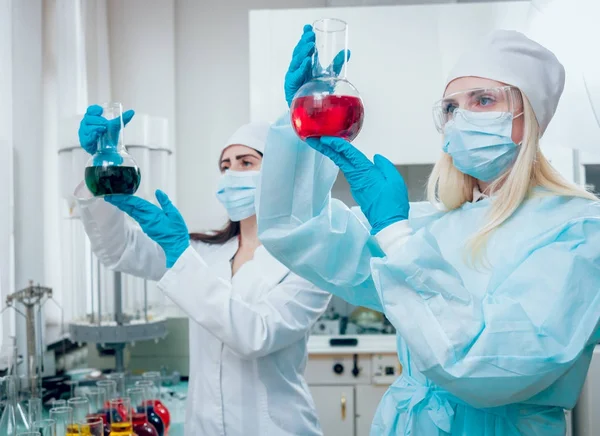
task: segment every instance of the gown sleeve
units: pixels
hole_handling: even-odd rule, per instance
[[[371,276],[370,265],[371,258],[384,256],[375,238],[370,235],[368,223],[361,213],[350,209],[342,202],[331,198],[330,192],[338,173],[337,167],[326,157],[316,152],[297,137],[286,114],[272,126],[268,136],[261,172],[261,182],[257,201],[259,237],[266,249],[277,259],[295,273],[311,282],[320,288],[340,297],[351,304],[367,307],[382,312],[382,307]]]
[[[416,366],[430,380],[475,407],[492,407],[525,401],[546,389],[570,369],[586,349],[598,341],[598,323],[600,316],[600,220],[597,216],[574,219],[545,233],[528,243],[526,254],[522,259],[512,259],[494,272],[483,299],[477,299],[467,290],[458,272],[444,260],[436,241],[426,227],[419,230],[404,243],[388,252],[386,258],[374,259],[372,267],[374,281],[380,294],[387,316],[407,343]]]
[[[104,200],[97,198],[85,198],[81,185],[76,192],[76,198],[85,231],[89,238],[93,252],[104,265],[113,270],[150,280],[158,281],[167,270],[165,254],[161,247],[147,236],[136,223],[127,218],[126,214]]]

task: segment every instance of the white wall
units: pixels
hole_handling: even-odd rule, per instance
[[[0,156],[4,157],[3,170],[0,174],[0,186],[5,187],[0,192],[0,204],[4,206],[0,207],[0,302],[4,301],[7,294],[13,291],[14,283],[14,261],[13,232],[14,218],[12,132],[12,28],[11,24],[12,14],[11,0],[0,0],[0,93],[3,97],[3,103],[0,107]],[[10,334],[13,315],[7,312],[2,318],[2,323],[0,329],[0,344],[4,342],[5,338]]]
[[[303,24],[324,16],[336,16],[349,23],[349,46],[353,55],[348,68],[348,79],[358,88],[364,101],[366,112],[364,128],[354,143],[367,154],[381,153],[397,164],[422,164],[435,162],[440,152],[440,137],[432,124],[431,105],[440,98],[447,73],[461,52],[473,42],[494,28],[523,29],[529,6],[525,1],[499,3],[407,6],[321,9],[305,9],[301,11],[258,11],[251,14],[250,40],[251,118],[275,118],[286,109],[281,83],[288,65],[291,51],[297,41]]]
[[[175,17],[174,0],[108,0],[108,15],[111,85],[112,100],[123,102],[124,109],[132,108],[139,112],[168,118],[171,148],[176,144],[175,117]]]
[[[236,128],[250,120],[249,105],[249,74],[248,9],[310,7],[325,6],[325,0],[175,0],[176,16],[176,76],[177,174],[178,204],[191,230],[221,227],[225,222],[226,214],[214,196],[218,175],[218,166],[217,162],[222,145]],[[284,86],[280,76],[277,86]]]

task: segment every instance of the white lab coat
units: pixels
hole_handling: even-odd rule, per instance
[[[235,436],[322,435],[313,401],[303,375],[307,359],[307,339],[310,328],[327,307],[330,295],[297,276],[272,257],[262,246],[256,249],[254,259],[246,262],[232,278],[231,261],[238,248],[237,237],[222,245],[211,245],[193,242],[170,270],[166,269],[164,251],[121,212],[102,200],[80,200],[81,217],[93,250],[102,262],[109,267],[133,275],[159,281],[158,287],[189,316],[190,375],[185,427],[185,434],[191,436]]]

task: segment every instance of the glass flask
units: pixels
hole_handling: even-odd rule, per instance
[[[18,399],[17,378],[14,376],[7,376],[5,379],[5,384],[7,396],[7,402],[0,418],[0,435],[5,436],[14,436],[18,433],[31,430],[29,424],[23,413],[20,412],[20,406],[18,403]]]
[[[133,411],[133,427],[134,431],[137,436],[159,436],[159,435],[156,429],[148,420],[148,413],[146,410],[145,405],[148,399],[146,396],[147,390],[143,387],[127,388],[127,395],[131,400]]]
[[[160,436],[166,435],[168,432],[165,421],[161,415],[156,409],[157,400],[156,385],[152,380],[143,380],[135,382],[135,386],[143,388],[145,391],[145,398],[148,398],[145,404],[145,410],[147,414],[149,422],[155,427]],[[144,411],[143,407],[142,409],[138,409],[138,411]]]
[[[163,402],[162,393],[162,377],[160,372],[156,371],[149,371],[142,374],[143,380],[152,381],[155,387],[149,386],[150,390],[149,391],[151,403],[164,424],[166,432],[170,427],[171,417],[168,409]]]
[[[364,106],[358,90],[346,79],[346,75],[348,55],[348,24],[340,19],[322,19],[313,23],[313,29],[316,37],[313,58],[312,80],[303,85],[297,92],[292,101],[290,109],[291,123],[297,135],[303,140],[311,137],[330,136],[340,137],[349,141],[355,140],[362,127],[364,118]]]
[[[106,129],[99,137],[96,153],[88,160],[85,170],[85,183],[92,194],[97,197],[122,194],[131,195],[137,191],[141,178],[140,170],[134,159],[126,151],[123,140],[123,131],[124,127],[122,115],[122,105],[118,103],[109,103],[103,106],[103,117],[107,119]]]

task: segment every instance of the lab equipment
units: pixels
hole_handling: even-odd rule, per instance
[[[86,418],[100,418],[103,422],[105,436],[107,436],[110,432],[110,425],[107,412],[107,396],[105,387],[91,387],[85,390],[85,395],[89,402],[90,408],[90,413]],[[111,382],[110,387],[111,391],[115,386]],[[109,381],[114,382],[114,379]]]
[[[44,304],[48,301],[53,301],[60,309],[60,307],[52,298],[52,289],[34,284],[31,281],[28,287],[10,294],[6,298],[6,307],[14,307],[18,304],[24,305],[25,310],[23,314],[20,310],[16,310],[18,314],[25,317],[26,327],[26,350],[27,350],[24,375],[18,383],[16,388],[28,392],[31,397],[39,397],[41,394],[41,376],[43,369],[43,354],[44,348],[42,334],[42,321],[41,310]],[[17,373],[16,368],[16,352],[14,353],[13,375]]]
[[[56,433],[57,435],[74,436],[78,436],[79,432],[74,430],[72,426],[73,422],[73,409],[67,406],[50,409],[49,415],[51,420],[55,420]]]
[[[42,404],[42,398],[30,398],[28,401],[28,421],[32,430],[32,424],[37,421],[42,420],[43,417],[42,414],[43,409]]]
[[[37,431],[28,431],[26,432],[21,432],[17,433],[17,436],[41,436],[41,434]]]
[[[460,109],[455,109],[453,119],[446,124],[445,130],[443,151],[452,157],[453,165],[460,171],[484,182],[490,182],[495,180],[509,169],[514,162],[520,149],[512,140],[513,115],[509,112],[500,113],[490,112],[479,112],[475,113]],[[486,127],[479,127],[480,124],[486,124]]]
[[[91,417],[86,417],[85,423],[80,426],[81,430],[79,434],[87,436],[104,436],[105,434],[103,419],[98,417]]]
[[[99,133],[97,152],[88,160],[85,170],[85,182],[91,193],[95,196],[100,196],[122,194],[131,195],[135,193],[139,187],[141,176],[140,169],[131,155],[127,153],[123,140],[123,132],[124,126],[122,108],[121,103],[108,103],[102,107],[102,117],[106,119],[105,130]]]
[[[350,186],[352,195],[371,225],[372,234],[376,234],[391,224],[408,219],[409,207],[408,190],[402,177],[393,164],[382,155],[375,155],[373,163],[362,153],[347,141],[341,138],[327,137],[310,139],[306,142],[313,148],[331,159],[343,172]]]
[[[159,436],[163,436],[168,431],[165,421],[158,412],[155,406],[157,404],[156,400],[151,399],[157,397],[156,388],[152,380],[143,380],[135,382],[135,386],[144,391],[144,397],[150,399],[145,404],[143,410],[145,410],[150,424],[157,430]]]
[[[137,436],[159,436],[155,427],[148,422],[148,413],[146,409],[146,405],[148,401],[146,397],[146,389],[142,387],[127,388],[127,397],[130,398],[133,410],[133,430]]]
[[[133,432],[132,412],[130,399],[126,397],[114,399],[109,400],[109,406],[110,428],[111,429],[110,436],[130,436]]]
[[[7,399],[4,409],[0,418],[0,435],[13,436],[20,432],[30,430],[30,424],[23,413],[18,400],[17,377],[13,376],[7,376],[5,379],[5,384]]]
[[[510,30],[495,30],[480,41],[471,49],[465,52],[451,71],[446,81],[446,86],[455,79],[470,76],[487,78],[517,87],[525,94],[532,106],[539,124],[541,133],[544,133],[554,114],[563,91],[565,82],[565,70],[554,54],[544,47],[519,32]]]
[[[383,397],[372,430],[373,434],[457,434],[509,435],[515,432],[565,435],[564,410],[572,408],[585,377],[593,348],[600,338],[596,328],[600,314],[595,283],[600,279],[597,264],[600,258],[600,205],[587,199],[553,195],[538,188],[488,240],[487,259],[494,269],[479,271],[464,263],[464,244],[488,217],[491,199],[485,198],[448,213],[428,203],[411,204],[409,223],[414,233],[402,246],[378,254],[371,245],[389,246],[383,235],[394,241],[396,224],[373,238],[360,214],[331,199],[329,191],[338,173],[334,163],[320,157],[296,137],[289,123],[272,127],[262,167],[262,186],[259,202],[259,236],[264,245],[290,268],[321,287],[359,306],[374,305],[375,300],[398,331],[397,342],[398,357],[405,371]],[[335,252],[346,254],[332,263],[331,254]],[[306,172],[302,177],[289,177],[301,168]],[[291,201],[272,201],[285,197]],[[485,411],[494,406],[493,414]],[[545,326],[541,336],[539,326]]]
[[[126,345],[139,341],[164,337],[167,333],[163,311],[166,301],[154,284],[138,278],[112,271],[100,262],[90,250],[89,242],[81,223],[79,202],[91,202],[95,201],[81,177],[81,169],[88,157],[83,150],[85,143],[74,135],[81,116],[64,119],[61,125],[61,139],[66,146],[59,151],[61,182],[61,194],[65,200],[61,231],[63,239],[63,271],[65,292],[72,297],[65,309],[65,318],[70,320],[69,330],[72,340],[83,343],[96,343],[101,350],[114,350],[115,366],[118,372],[124,370],[124,352]],[[145,114],[137,114],[128,125],[126,137],[118,136],[119,146],[125,144],[145,175],[135,195],[153,199],[156,187],[172,187],[171,151],[168,145],[168,123],[166,119]]]
[[[231,221],[237,222],[256,214],[255,205],[255,194],[260,178],[260,171],[239,171],[227,170],[220,178],[216,194],[217,198],[225,208]]]
[[[68,407],[73,408],[73,425],[78,431],[81,430],[81,426],[86,423],[86,419],[90,412],[90,408],[89,399],[82,397],[75,397],[71,398],[67,401]]]
[[[139,224],[144,232],[164,250],[167,268],[171,268],[182,254],[190,246],[188,229],[182,216],[163,191],[157,189],[156,198],[160,207],[138,197],[128,196],[112,196],[106,197],[106,201],[125,212]]]
[[[167,431],[169,429],[171,420],[169,411],[163,402],[162,389],[162,376],[160,372],[154,371],[150,371],[143,374],[142,375],[143,380],[152,382],[152,385],[148,385],[149,404],[153,405],[157,413],[163,422]]]
[[[348,41],[348,24],[340,19],[322,19],[315,22],[313,26],[315,37],[315,47],[313,57],[311,79],[300,87],[294,96],[290,108],[290,116],[295,130],[299,137],[304,140],[311,137],[332,136],[340,137],[351,141],[355,139],[362,128],[364,117],[364,106],[358,90],[346,79],[346,66],[349,53],[347,45]],[[294,56],[290,69],[297,61],[297,55],[302,54],[307,55],[306,49],[311,46],[311,42],[307,41],[306,31],[301,40],[305,42]],[[303,60],[300,69],[305,68],[308,61]],[[305,74],[301,73],[300,77],[305,78]]]
[[[39,432],[41,436],[56,436],[56,422],[52,419],[45,419],[36,421],[32,425],[32,430]]]
[[[125,397],[125,387],[126,383],[125,378],[125,373],[121,372],[114,372],[106,375],[106,379],[115,381],[115,398]]]

